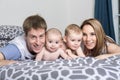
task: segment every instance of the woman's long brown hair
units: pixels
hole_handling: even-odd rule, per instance
[[[107,54],[107,51],[108,53],[106,41],[114,43],[113,42],[113,40],[112,40],[106,36],[106,35],[103,29],[101,24],[97,19],[92,18],[85,20],[80,27],[82,30],[85,25],[89,25],[93,28],[96,35],[96,40],[97,38],[96,42],[97,40],[95,48],[92,49],[92,50],[88,50],[85,46],[84,48],[84,52],[86,56],[93,56],[94,57],[100,55],[103,50],[105,50]],[[90,53],[89,51],[90,51],[92,52]]]

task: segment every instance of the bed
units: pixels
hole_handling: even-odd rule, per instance
[[[113,56],[106,59],[100,60],[96,59],[92,57],[82,57],[70,60],[58,59],[54,61],[34,61],[32,60],[20,61],[16,63],[11,65],[1,66],[0,67],[0,80],[120,80],[120,55],[116,55],[118,56]],[[7,38],[3,39],[4,36],[2,36],[0,45],[1,44],[2,44],[1,47],[5,46],[6,44],[7,46],[7,42],[17,36],[18,36],[18,34],[22,34],[23,32],[21,27],[14,28],[17,30],[13,30],[14,29],[12,25],[12,33],[12,35],[14,31],[16,34],[11,36],[12,37],[7,36],[5,37]],[[10,30],[11,32],[10,25],[9,27],[5,25],[4,26],[3,28],[2,26],[2,30],[4,27],[8,31]],[[4,45],[3,45],[2,41],[6,40],[9,39],[8,41],[4,42]],[[6,35],[6,33],[2,33],[2,35]],[[16,27],[15,25],[14,27]],[[1,28],[1,25],[0,27]],[[21,29],[18,29],[19,28]]]
[[[115,56],[102,60],[98,60],[94,58],[90,57],[83,58],[79,58],[71,60],[67,60],[59,59],[55,61],[21,61],[17,63],[11,65],[3,66],[0,67],[0,80],[119,80],[120,78],[120,56]]]

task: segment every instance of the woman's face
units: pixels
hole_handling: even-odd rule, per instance
[[[91,25],[84,25],[82,29],[83,33],[83,42],[87,49],[91,49],[90,50],[94,48],[96,45],[97,40],[96,39],[96,35],[94,31],[94,30]]]

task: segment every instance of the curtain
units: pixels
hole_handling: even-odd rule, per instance
[[[115,36],[113,22],[112,8],[112,0],[95,0],[95,8],[94,17],[100,21],[106,34],[115,40]]]

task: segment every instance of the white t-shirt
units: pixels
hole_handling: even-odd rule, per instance
[[[24,34],[21,36],[19,36],[9,42],[11,44],[12,44],[16,45],[19,50],[21,54],[20,60],[24,60],[29,59],[27,60],[32,60],[35,56],[30,53],[27,48]]]

